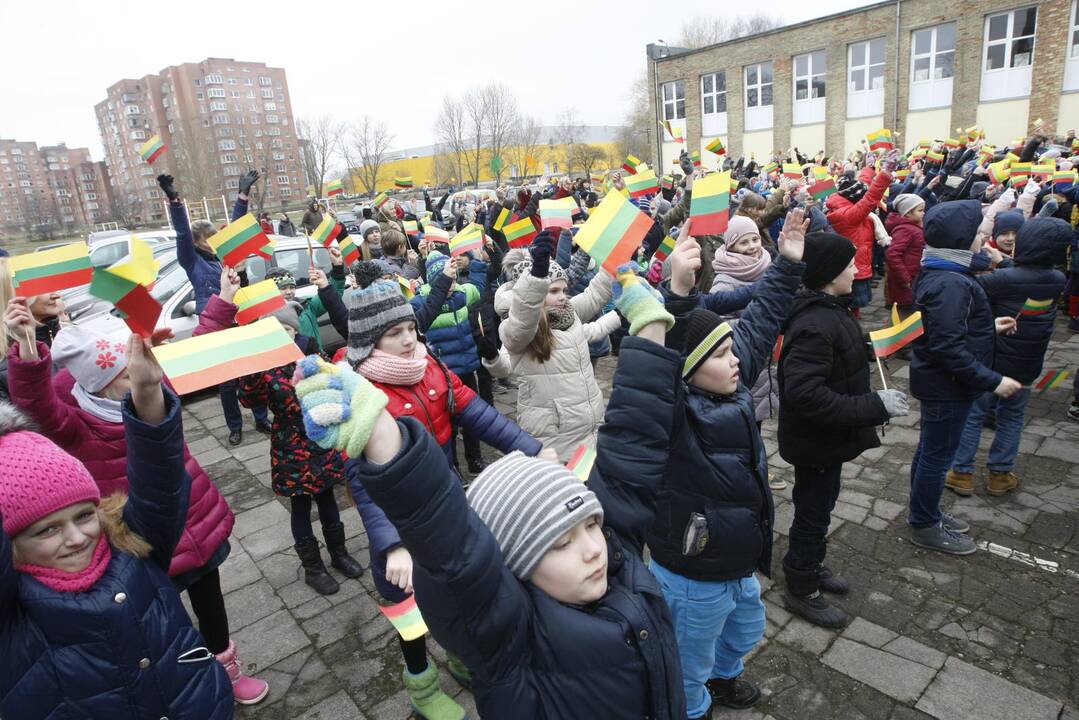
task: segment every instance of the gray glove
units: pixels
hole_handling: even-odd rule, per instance
[[[889,417],[906,416],[909,412],[909,404],[906,395],[901,391],[894,389],[877,390],[877,393],[884,405]]]

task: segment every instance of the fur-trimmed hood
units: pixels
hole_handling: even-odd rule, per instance
[[[39,432],[39,428],[24,414],[16,407],[10,403],[0,401],[0,438],[11,433],[26,431],[31,432]]]

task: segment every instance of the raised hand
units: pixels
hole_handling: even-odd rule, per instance
[[[309,281],[319,289],[323,289],[329,285],[329,282],[324,272],[320,269],[314,266],[312,266],[309,271]]]
[[[809,228],[811,220],[805,217],[804,211],[800,208],[796,208],[788,212],[779,237],[779,252],[790,261],[801,262],[804,255],[805,235]]]
[[[229,266],[223,265],[220,280],[220,288],[219,297],[224,301],[230,303],[234,302],[235,295],[241,286],[241,281],[237,272]]]
[[[170,202],[175,202],[179,200],[179,194],[174,188],[174,180],[173,176],[166,174],[162,174],[157,177],[157,181],[160,187],[165,194]]]
[[[340,266],[344,264],[344,260],[339,248],[335,246],[332,246],[327,249],[331,259],[331,264],[335,266]]]
[[[249,170],[239,179],[238,189],[239,195],[245,197],[249,196],[251,188],[258,181],[260,174],[255,170]]]
[[[165,419],[165,402],[161,383],[164,375],[162,369],[151,350],[154,338],[167,337],[164,333],[157,332],[152,338],[144,338],[134,333],[128,338],[127,349],[127,370],[131,386],[132,402],[138,416],[142,421],[152,425],[160,424]],[[167,336],[171,336],[171,331],[167,331]]]

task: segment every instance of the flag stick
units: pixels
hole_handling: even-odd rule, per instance
[[[38,359],[38,356],[36,348],[36,343],[30,331],[30,326],[24,326],[24,331],[28,345],[29,351],[34,359]]]
[[[886,379],[881,362],[880,356],[876,356],[876,360],[881,377],[883,386],[883,389],[887,390],[888,388]]]
[[[314,252],[309,235],[305,234],[306,241],[309,252],[310,267],[313,269],[315,267],[314,258]]]

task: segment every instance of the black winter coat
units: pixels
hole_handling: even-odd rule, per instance
[[[865,450],[881,445],[874,428],[889,419],[881,398],[871,391],[869,364],[862,328],[842,299],[816,291],[803,289],[798,293],[786,324],[778,371],[780,406],[778,433],[779,451],[782,458],[793,465],[818,466],[834,465],[854,459]]]
[[[599,430],[597,456],[588,484],[604,507],[604,533],[608,543],[608,591],[602,599],[587,606],[566,606],[510,572],[491,533],[471,508],[440,447],[417,420],[399,420],[403,445],[398,455],[386,465],[372,465],[363,458],[349,462],[352,482],[361,482],[374,502],[383,509],[415,561],[413,577],[417,601],[433,637],[472,669],[477,708],[482,717],[521,720],[625,719],[684,720],[686,712],[680,661],[670,614],[657,583],[642,560],[645,531],[651,522],[670,447],[674,408],[681,388],[679,354],[638,338],[625,339],[604,423]]]

